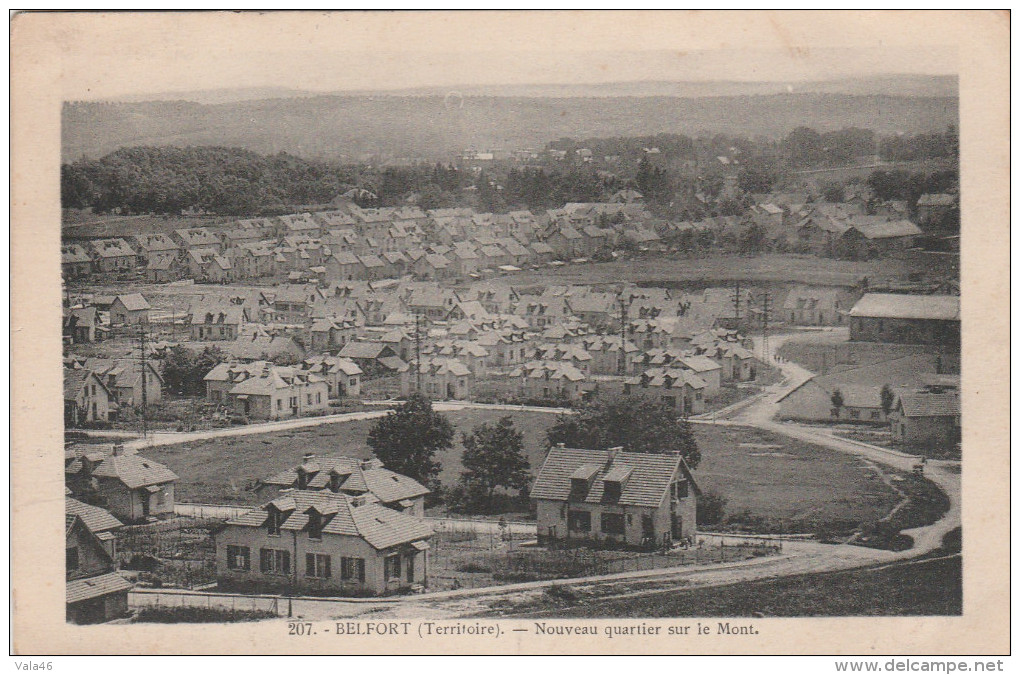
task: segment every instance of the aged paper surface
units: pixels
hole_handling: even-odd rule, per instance
[[[1008,280],[1009,202],[1008,14],[991,12],[681,13],[518,12],[514,13],[397,13],[21,14],[12,21],[11,107],[12,137],[12,541],[13,645],[17,654],[494,654],[660,654],[1001,654],[1009,650],[1009,507]],[[337,635],[332,621],[316,621],[316,636],[289,635],[287,619],[239,624],[113,624],[78,626],[65,623],[63,567],[60,538],[62,417],[56,397],[61,389],[60,166],[62,102],[85,97],[93,85],[112,96],[141,91],[154,78],[163,92],[205,88],[204,66],[247,85],[249,72],[279,62],[282,70],[312,53],[327,59],[339,53],[376,51],[395,61],[439,55],[508,54],[526,63],[534,45],[547,45],[556,54],[653,50],[777,49],[809,61],[815,49],[950,48],[958,53],[961,222],[963,467],[962,471],[963,615],[950,617],[755,618],[753,635],[665,635],[668,626],[698,624],[697,618],[562,621],[550,616],[549,625],[659,625],[659,635],[595,636],[538,635],[532,620],[443,619],[443,625],[496,626],[498,635],[419,635],[425,617],[408,619],[394,635]],[[405,76],[394,88],[414,86]]]

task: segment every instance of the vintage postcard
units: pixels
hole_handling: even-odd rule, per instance
[[[26,12],[12,17],[12,645],[16,654],[630,654],[1001,655],[1009,652],[1008,12]]]

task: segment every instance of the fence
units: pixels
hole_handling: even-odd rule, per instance
[[[187,593],[132,590],[128,593],[129,606],[133,608],[153,607],[170,608],[181,608],[185,607],[224,610],[233,612],[252,611],[263,611],[275,613],[279,616],[287,614],[287,602],[280,603],[281,598],[249,595],[210,593]]]
[[[220,505],[193,503],[181,503],[177,502],[174,507],[174,511],[176,515],[185,517],[200,518],[230,519],[238,517],[254,508],[250,506]]]

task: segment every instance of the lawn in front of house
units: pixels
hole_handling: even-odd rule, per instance
[[[877,521],[891,510],[899,498],[869,467],[855,457],[752,428],[696,424],[695,429],[703,460],[694,475],[702,491],[718,493],[727,499],[726,514],[737,519],[735,530],[749,525],[772,530],[800,523],[805,531],[812,531],[813,523]],[[145,449],[141,454],[170,467],[178,474],[177,499],[182,502],[259,504],[259,496],[248,490],[256,481],[297,464],[304,453],[339,454],[360,458],[370,457],[367,435],[375,420],[362,420],[245,436],[228,437]],[[551,413],[470,409],[445,413],[457,428],[457,444],[437,457],[443,467],[440,476],[443,485],[454,485],[462,472],[460,435],[481,422],[493,423],[507,413],[524,435],[524,446],[534,475],[545,460],[545,433],[558,417]]]

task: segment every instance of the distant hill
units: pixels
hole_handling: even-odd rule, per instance
[[[724,133],[781,137],[800,125],[823,131],[852,126],[871,129],[880,134],[935,131],[959,122],[957,96],[865,95],[834,93],[795,93],[690,97],[666,96],[635,96],[541,97],[505,96],[367,95],[288,97],[209,104],[182,101],[116,102],[81,102],[64,104],[62,124],[62,154],[65,162],[84,156],[96,158],[127,145],[218,145],[244,148],[261,153],[289,152],[302,157],[355,160],[371,155],[441,159],[462,148],[540,148],[554,139],[649,135],[657,133]]]

